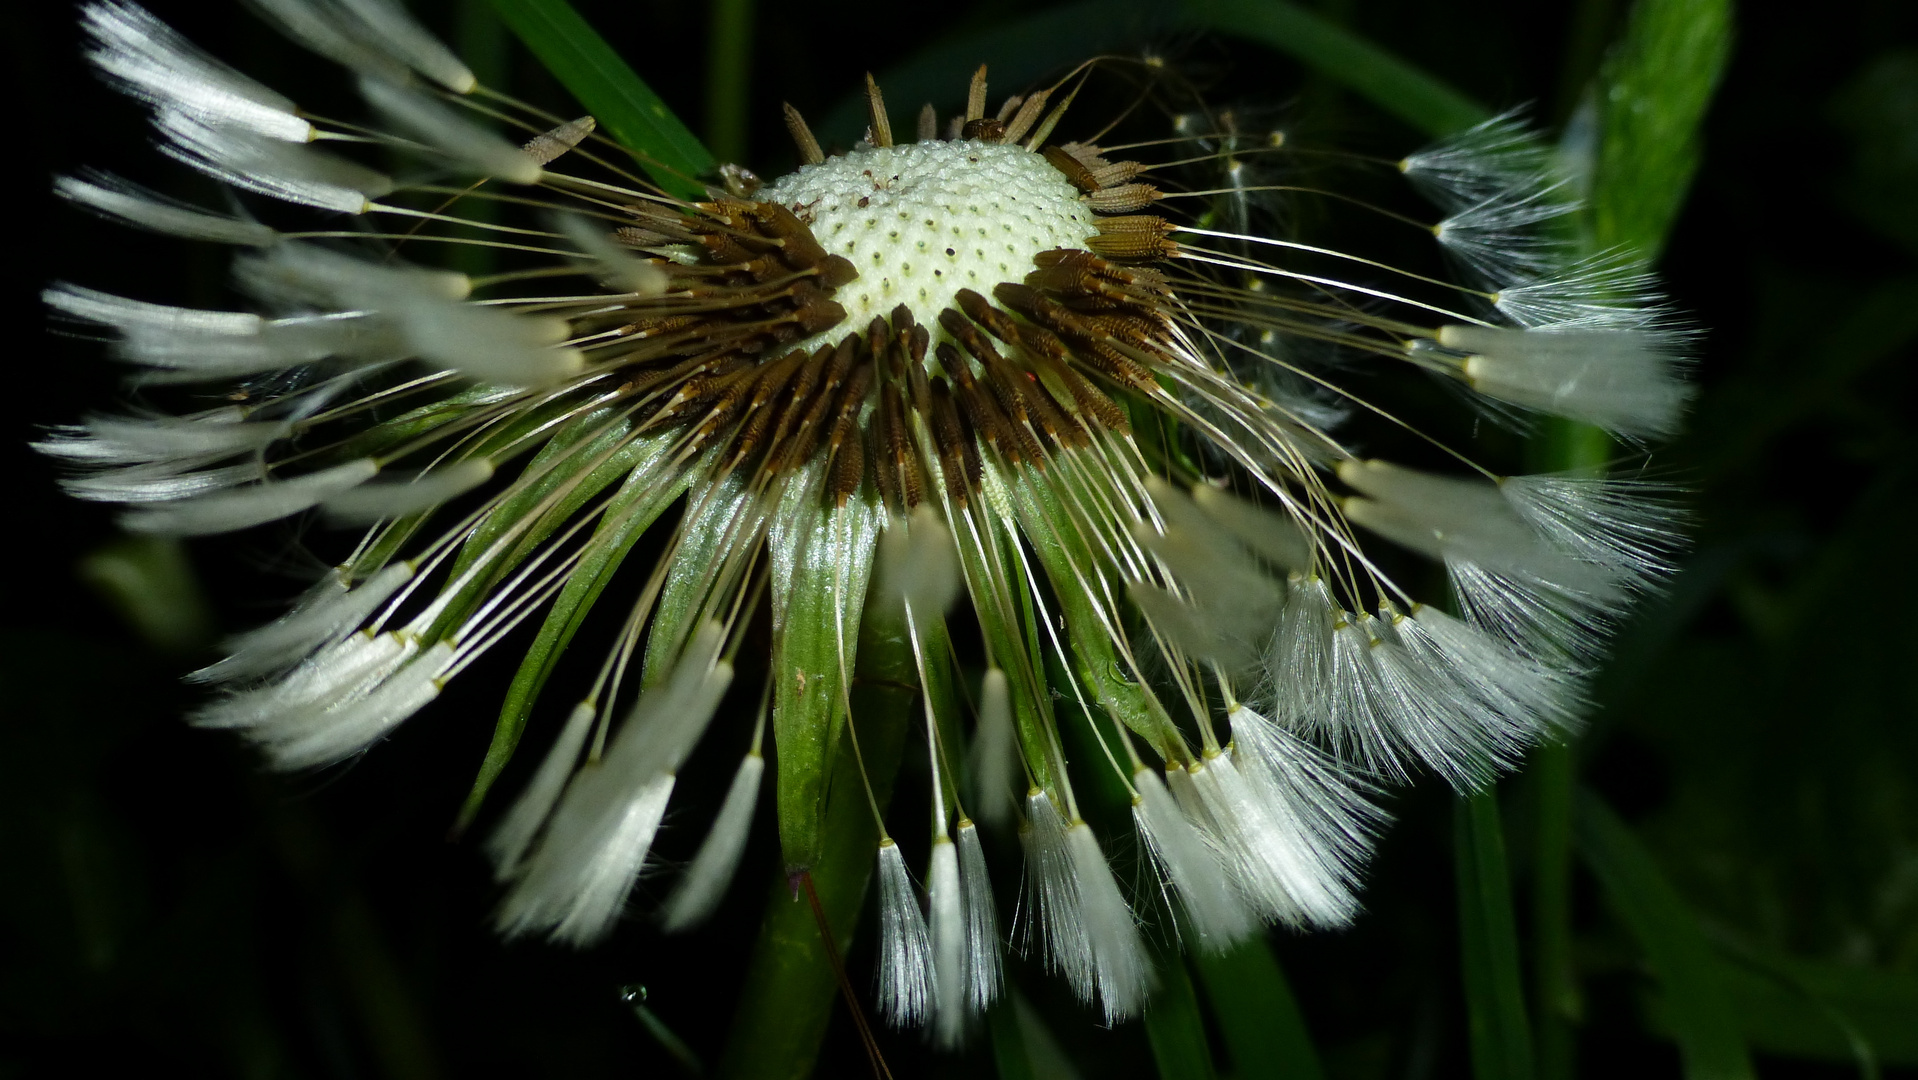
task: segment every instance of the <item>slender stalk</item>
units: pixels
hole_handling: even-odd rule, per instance
[[[1576,1026],[1583,1016],[1582,996],[1573,959],[1571,917],[1572,813],[1577,767],[1573,745],[1555,742],[1541,746],[1533,753],[1528,778],[1533,796],[1532,904],[1531,937],[1539,1077],[1543,1080],[1570,1080],[1576,1073]],[[1537,471],[1600,475],[1613,451],[1613,441],[1603,430],[1587,425],[1554,419],[1544,424],[1530,450],[1530,465]]]
[[[1504,843],[1495,789],[1488,789],[1458,800],[1455,806],[1454,828],[1462,971],[1465,988],[1474,1080],[1530,1080],[1535,1074],[1533,1048],[1526,1010]]]
[[[753,40],[753,0],[712,0],[709,27],[706,100],[706,144],[720,161],[740,162],[746,156],[748,135],[748,109]]]
[[[1582,1015],[1582,998],[1571,954],[1570,895],[1571,853],[1571,810],[1575,767],[1572,748],[1560,742],[1541,747],[1533,755],[1530,773],[1535,799],[1532,905],[1532,935],[1539,1080],[1568,1080],[1575,1075],[1576,1040],[1573,1026]]]

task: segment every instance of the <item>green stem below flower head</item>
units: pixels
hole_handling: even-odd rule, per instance
[[[771,889],[764,919],[753,951],[719,1075],[730,1080],[799,1080],[810,1075],[837,996],[835,972],[809,903],[795,894],[782,868]],[[890,800],[918,692],[912,650],[902,616],[883,615],[873,604],[862,621],[850,703],[873,799],[883,813]],[[850,940],[858,923],[872,869],[875,834],[870,804],[857,793],[862,780],[849,740],[841,739],[834,750],[832,783],[822,831],[821,854],[810,871],[821,911],[836,943]]]

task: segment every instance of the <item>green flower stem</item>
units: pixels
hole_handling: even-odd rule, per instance
[[[1462,973],[1465,989],[1474,1080],[1529,1080],[1535,1075],[1533,1049],[1520,970],[1516,929],[1496,791],[1489,788],[1456,801],[1454,831]]]
[[[706,101],[706,143],[720,161],[737,162],[744,160],[747,151],[749,90],[753,47],[753,0],[712,0],[710,7]]]
[[[808,901],[794,893],[782,869],[774,882],[718,1074],[730,1080],[800,1080],[811,1075],[839,990]],[[903,617],[887,617],[870,607],[863,617],[851,701],[854,726],[868,777],[882,812],[888,804],[918,697],[916,671]],[[849,739],[837,744],[824,824],[822,853],[811,874],[834,941],[843,949],[857,927],[874,861],[877,834]]]

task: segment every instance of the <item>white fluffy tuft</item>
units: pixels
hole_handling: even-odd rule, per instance
[[[81,20],[94,42],[88,58],[125,91],[161,109],[187,114],[207,123],[240,128],[265,136],[290,142],[306,142],[314,136],[313,126],[296,115],[292,101],[197,50],[177,33],[136,4],[110,1],[84,5]]]
[[[973,1011],[984,1012],[998,999],[1002,983],[1001,942],[994,898],[977,827],[970,821],[961,819],[957,831],[959,871],[966,913],[967,998]]]
[[[969,971],[965,909],[957,849],[950,839],[942,834],[934,837],[927,878],[930,953],[932,974],[932,1012],[934,1040],[943,1048],[956,1048],[962,1040],[972,1005],[967,990]]]
[[[506,882],[518,876],[526,852],[547,820],[573,772],[598,713],[592,702],[582,702],[574,707],[560,733],[518,799],[514,802],[486,842],[486,849],[495,864],[497,881]]]
[[[1083,926],[1089,943],[1099,1003],[1109,1026],[1140,1014],[1154,982],[1150,961],[1133,915],[1088,824],[1078,820],[1065,830],[1066,847],[1076,879]]]
[[[669,280],[665,271],[614,240],[602,229],[578,215],[556,214],[555,220],[560,230],[586,257],[593,269],[595,277],[604,285],[620,292],[642,297],[658,296],[664,292]]]
[[[372,106],[408,134],[429,145],[454,162],[481,175],[519,184],[535,184],[544,171],[529,153],[472,122],[461,113],[429,97],[376,77],[363,76],[360,81],[360,92]]]
[[[932,954],[926,924],[902,853],[889,838],[882,843],[878,852],[880,919],[880,960],[878,972],[878,1008],[883,1017],[896,1027],[919,1027],[929,1015],[933,1000]]]
[[[494,467],[489,460],[477,459],[452,464],[406,481],[365,484],[324,500],[320,506],[329,517],[343,523],[368,523],[403,517],[429,510],[484,484],[493,477]]]
[[[165,139],[160,148],[168,155],[231,186],[287,202],[345,214],[362,214],[370,208],[370,201],[393,191],[394,183],[387,175],[308,146],[269,138],[240,128],[215,126],[191,114],[164,110],[155,119]]]
[[[90,179],[62,176],[53,181],[57,195],[106,217],[144,229],[181,238],[248,246],[268,246],[279,241],[278,232],[261,223],[229,215],[217,214],[165,198],[122,179],[106,174],[96,174]]]
[[[1446,325],[1438,336],[1443,346],[1465,354],[1463,376],[1476,391],[1502,401],[1592,424],[1625,436],[1665,437],[1677,432],[1693,389],[1680,378],[1679,339],[1667,331],[1639,328],[1580,328],[1575,324],[1566,328],[1516,329]]]
[[[1176,894],[1196,946],[1209,952],[1221,953],[1260,928],[1257,919],[1238,894],[1219,858],[1192,823],[1188,821],[1157,774],[1149,768],[1140,768],[1134,775],[1134,786],[1138,793],[1132,808],[1135,825],[1146,847]]]
[[[351,586],[338,571],[330,574],[289,612],[273,622],[229,639],[223,644],[229,656],[188,676],[196,682],[219,682],[262,676],[280,671],[353,632],[413,576],[413,565],[403,562],[389,566],[357,586]]]
[[[719,811],[692,862],[665,905],[663,924],[668,933],[682,932],[701,924],[711,915],[734,877],[749,835],[765,765],[764,758],[755,752],[746,755],[735,775]]]
[[[1002,669],[989,668],[982,677],[979,716],[972,752],[974,792],[978,816],[989,824],[1007,824],[1015,807],[1014,779],[1019,751],[1007,679]]]
[[[299,513],[365,482],[379,471],[373,460],[363,458],[287,480],[271,480],[249,486],[194,495],[136,509],[123,516],[122,524],[131,531],[177,535],[202,535],[239,530]]]

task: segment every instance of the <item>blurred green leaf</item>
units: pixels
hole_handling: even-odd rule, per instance
[[[1478,1080],[1529,1080],[1534,1074],[1534,1058],[1519,962],[1517,937],[1503,835],[1495,789],[1488,789],[1456,800],[1454,814],[1454,851],[1458,899],[1462,977],[1464,981],[1474,1077]]]
[[[713,156],[647,85],[565,0],[490,0],[504,21],[537,57],[598,121],[601,128],[627,149],[638,155],[652,179],[670,193],[689,198],[703,197],[704,188],[697,178],[715,167]]]
[[[1918,1066],[1918,973],[1893,971],[1804,959],[1734,940],[1718,933],[1713,940],[1732,962],[1725,966],[1725,984],[1743,1031],[1755,1048],[1776,1054],[1858,1062],[1863,1074],[1875,1075],[1877,1065]]]
[[[1285,976],[1263,935],[1219,954],[1197,949],[1193,957],[1212,1017],[1221,1032],[1234,1080],[1320,1080],[1325,1073]]]
[[[986,1020],[998,1080],[1036,1080],[1036,1075],[1021,1027],[1014,997],[1018,991],[1008,985],[1000,999],[987,1011]]]
[[[1723,968],[1704,937],[1696,917],[1636,837],[1597,796],[1584,791],[1576,806],[1576,830],[1580,851],[1602,887],[1611,906],[1640,943],[1651,971],[1660,984],[1666,1018],[1679,1045],[1688,1080],[1746,1080],[1755,1076],[1743,1038],[1725,993]]]
[[[1851,171],[1840,183],[1839,193],[1859,218],[1918,253],[1918,203],[1910,195],[1918,185],[1918,49],[1906,47],[1879,56],[1835,93],[1827,110],[1833,122],[1851,137],[1854,149]]]
[[[1624,35],[1601,70],[1596,93],[1600,140],[1590,195],[1593,238],[1597,249],[1627,248],[1649,263],[1655,262],[1688,192],[1701,157],[1699,130],[1731,52],[1732,18],[1730,0],[1638,0]]]
[[[1290,55],[1428,135],[1444,135],[1465,129],[1490,117],[1486,109],[1440,79],[1304,7],[1281,0],[1184,0],[1180,8],[1186,23],[1238,36]]]
[[[211,644],[213,623],[210,610],[180,541],[170,537],[126,535],[82,557],[77,567],[77,575],[110,603],[140,638],[157,650],[171,654],[189,654]]]
[[[1210,1055],[1203,1019],[1190,977],[1179,953],[1161,955],[1157,970],[1159,986],[1147,1003],[1143,1023],[1161,1080],[1212,1080],[1216,1075]]]

